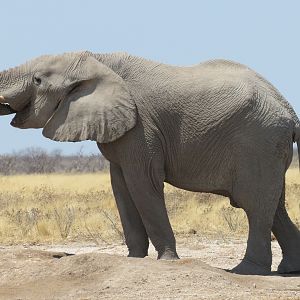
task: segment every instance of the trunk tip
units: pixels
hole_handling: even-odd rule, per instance
[[[0,95],[0,103],[5,103],[5,98],[4,97]]]

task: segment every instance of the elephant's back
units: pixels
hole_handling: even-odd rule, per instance
[[[260,74],[255,71],[249,67],[243,64],[234,61],[221,59],[207,61],[198,65],[198,68],[206,71],[210,70],[210,72],[216,74],[216,76],[224,77],[235,78],[239,79],[245,82],[249,85],[255,88],[257,93],[265,94],[269,95],[269,100],[276,102],[275,105],[279,104],[282,108],[288,112],[295,123],[298,124],[300,123],[298,117],[290,103],[286,100],[276,87],[275,87],[265,78]]]

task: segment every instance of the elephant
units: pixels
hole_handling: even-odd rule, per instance
[[[270,273],[272,261],[271,244],[271,231],[276,236],[282,250],[282,260],[278,268],[279,273],[300,272],[300,232],[290,219],[285,207],[285,174],[292,160],[294,141],[300,154],[300,122],[293,108],[274,86],[260,75],[245,65],[227,60],[211,60],[192,66],[176,66],[163,64],[125,53],[112,53],[100,54],[84,51],[61,54],[41,56],[24,64],[0,73],[0,102],[9,106],[16,114],[11,122],[12,126],[19,128],[43,128],[42,134],[51,140],[74,142],[89,140],[96,142],[101,152],[110,163],[111,184],[119,213],[130,257],[142,258],[148,255],[149,238],[158,252],[158,259],[178,259],[174,234],[170,224],[164,199],[164,182],[179,188],[195,192],[212,193],[229,197],[231,205],[245,210],[249,224],[249,231],[246,252],[241,262],[230,271],[235,273],[264,275]]]

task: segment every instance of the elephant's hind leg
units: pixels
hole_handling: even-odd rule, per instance
[[[289,217],[285,207],[285,188],[283,188],[282,194],[276,212],[273,225],[272,230],[282,250],[283,258],[278,268],[278,273],[287,273],[300,272],[300,232],[294,224]]]
[[[241,263],[231,270],[234,273],[250,275],[268,275],[271,271],[272,258],[271,249],[271,241],[270,236],[272,223],[271,218],[267,218],[263,219],[263,214],[256,214],[255,212],[247,213],[249,225],[249,232],[246,252],[244,257]]]
[[[275,213],[279,200],[281,192],[283,180],[273,174],[280,174],[262,163],[256,161],[250,166],[239,171],[239,176],[236,181],[233,197],[240,207],[244,209],[248,218],[249,228],[249,232],[246,253],[241,263],[231,271],[239,274],[268,275],[271,271],[272,258],[271,247],[271,230]]]

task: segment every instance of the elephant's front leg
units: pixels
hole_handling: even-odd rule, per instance
[[[158,259],[177,259],[179,258],[176,251],[176,244],[175,239],[169,220],[165,204],[163,190],[164,172],[162,168],[163,164],[159,163],[156,168],[151,160],[147,166],[142,166],[130,165],[124,168],[122,168],[127,186],[145,227],[148,235],[158,254]]]
[[[110,165],[111,180],[113,191],[115,197],[121,220],[122,225],[124,231],[125,239],[129,252],[128,257],[144,257],[148,255],[148,249],[149,243],[148,236],[140,216],[137,210],[135,205],[132,200],[128,190],[120,167],[112,163]]]

